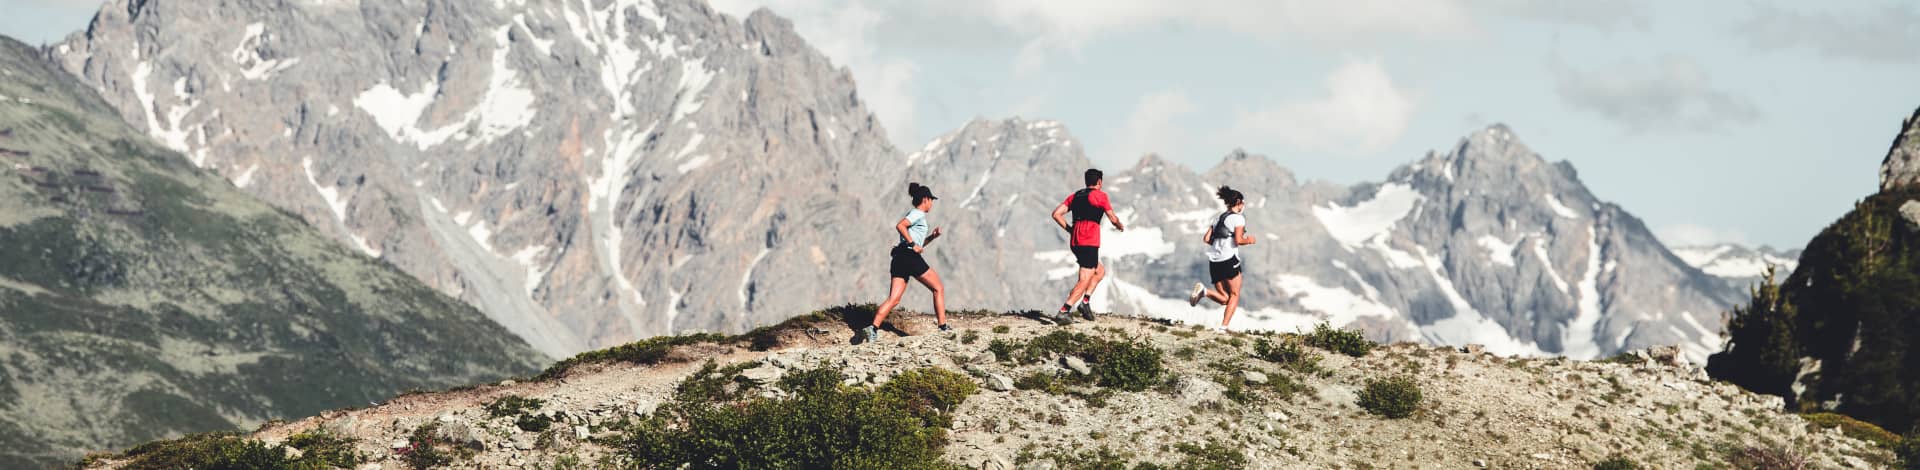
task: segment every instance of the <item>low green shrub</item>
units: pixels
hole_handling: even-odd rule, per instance
[[[1416,382],[1407,377],[1398,377],[1383,380],[1370,378],[1358,396],[1358,405],[1363,409],[1373,414],[1391,419],[1398,419],[1407,417],[1417,410],[1422,400],[1422,394]]]
[[[1858,420],[1842,414],[1821,412],[1800,415],[1808,424],[1809,430],[1824,430],[1839,427],[1843,434],[1856,439],[1873,443],[1883,448],[1892,449],[1903,441],[1899,436],[1876,425]]]
[[[1593,470],[1640,470],[1642,467],[1636,462],[1624,456],[1618,455],[1614,455],[1593,465]]]
[[[1355,357],[1363,357],[1371,351],[1377,344],[1366,338],[1363,333],[1357,330],[1334,329],[1328,323],[1319,323],[1312,332],[1303,336],[1307,345],[1324,349]]]
[[[1020,377],[1014,381],[1014,386],[1020,390],[1035,390],[1055,395],[1063,395],[1068,393],[1065,382],[1051,373],[1040,371],[1036,371]]]
[[[403,462],[415,470],[423,470],[448,466],[457,458],[455,453],[465,450],[440,441],[436,435],[439,426],[439,422],[430,422],[415,429],[409,437],[407,447],[397,450]]]
[[[842,374],[834,368],[794,371],[777,383],[791,395],[784,398],[755,398],[704,402],[701,394],[678,393],[675,400],[654,414],[631,424],[612,444],[638,468],[899,468],[918,469],[954,467],[941,461],[951,410],[974,392],[971,381],[951,371],[928,369],[909,371],[875,390],[840,385]]]
[[[303,455],[297,459],[286,459],[286,450],[236,433],[211,433],[190,435],[179,439],[150,442],[133,448],[116,457],[127,461],[123,468],[133,470],[167,470],[187,468],[247,470],[310,470],[354,467],[364,462],[366,458],[353,450],[353,439],[317,430],[293,434],[282,446],[301,449]]]
[[[1099,386],[1134,392],[1143,391],[1158,385],[1166,372],[1163,362],[1163,353],[1149,344],[1131,339],[1112,339],[1068,331],[1055,331],[1024,342],[1008,342],[989,345],[997,357],[1023,362],[1034,362],[1048,360],[1055,356],[1071,355],[1085,360],[1094,370],[1094,375]]]
[[[285,442],[285,446],[302,450],[302,457],[295,462],[308,462],[324,468],[354,468],[366,461],[366,457],[354,449],[355,438],[333,434],[320,427],[312,430],[291,435]],[[301,467],[296,464],[291,467]]]
[[[1248,467],[1248,460],[1242,451],[1234,447],[1224,446],[1213,443],[1208,443],[1203,446],[1190,443],[1182,443],[1175,446],[1176,450],[1186,456],[1174,468],[1210,470],[1236,470]]]
[[[150,442],[129,450],[121,456],[129,461],[124,468],[132,470],[165,470],[189,468],[253,469],[273,469],[288,468],[290,464],[283,450],[233,433],[207,433],[188,436],[174,440]]]
[[[537,410],[544,405],[544,400],[533,398],[528,398],[517,395],[506,395],[484,405],[483,407],[493,418],[507,417],[530,413]]]
[[[1907,470],[1920,470],[1920,427],[1916,427],[1913,431],[1909,432],[1893,449],[1896,456],[1899,460],[1901,466]]]
[[[1255,340],[1254,345],[1256,356],[1266,361],[1281,365],[1297,372],[1308,374],[1318,372],[1321,356],[1302,347],[1299,340],[1291,337],[1283,338],[1278,344],[1263,337]]]

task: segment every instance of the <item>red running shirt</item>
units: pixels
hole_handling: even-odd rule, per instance
[[[1074,195],[1070,194],[1062,203],[1070,208],[1068,218],[1073,224],[1071,246],[1100,247],[1101,224],[1105,211],[1113,210],[1106,193],[1100,190],[1088,190],[1087,201],[1090,205],[1101,210],[1101,217],[1093,220],[1072,221],[1072,211]]]

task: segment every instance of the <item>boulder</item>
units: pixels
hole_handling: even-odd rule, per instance
[[[457,446],[475,449],[484,449],[484,443],[481,439],[483,433],[475,429],[466,422],[455,421],[442,423],[436,431],[437,437],[446,442]]]
[[[1241,375],[1245,382],[1253,384],[1266,384],[1269,380],[1266,374],[1253,370],[1243,370]]]
[[[783,371],[779,367],[769,364],[742,371],[740,377],[750,382],[757,384],[765,384],[773,382],[783,375]]]
[[[1086,362],[1078,357],[1069,355],[1070,356],[1063,356],[1061,361],[1064,366],[1076,373],[1083,375],[1089,375],[1093,372]]]
[[[989,374],[985,380],[985,384],[990,390],[1006,392],[1015,389],[1013,380],[1003,375],[997,374]]]

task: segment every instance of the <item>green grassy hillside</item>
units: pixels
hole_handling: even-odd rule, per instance
[[[39,52],[10,38],[0,38],[0,468],[36,468],[70,462],[84,453],[193,432],[239,429],[271,419],[309,415],[327,409],[368,404],[413,388],[441,388],[533,372],[546,361],[517,338],[470,307],[438,293],[387,265],[341,246],[295,218],[254,199],[127,126],[96,95],[41,59]]]

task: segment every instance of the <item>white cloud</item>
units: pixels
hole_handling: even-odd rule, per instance
[[[1474,29],[1467,7],[1458,0],[1430,0],[1410,1],[1388,0],[1192,0],[1181,2],[1154,0],[987,0],[980,2],[953,2],[963,10],[981,10],[993,22],[1031,39],[1022,48],[1016,61],[1016,71],[1031,72],[1043,66],[1056,53],[1076,53],[1083,45],[1100,36],[1159,27],[1181,27],[1231,31],[1263,40],[1301,40],[1342,43],[1369,40],[1381,36],[1460,37]]]
[[[875,30],[890,18],[887,11],[859,0],[832,3],[800,0],[710,0],[713,6],[724,13],[744,18],[756,9],[764,7],[793,22],[796,30],[810,44],[838,64],[849,68],[854,76],[860,95],[884,125],[891,139],[914,139],[917,134],[915,77],[918,67],[910,60],[882,57],[878,52]]]
[[[1790,10],[1766,3],[1759,3],[1745,20],[1734,27],[1734,32],[1744,37],[1751,46],[1765,50],[1806,48],[1820,55],[1886,63],[1920,63],[1920,52],[1916,52],[1916,45],[1920,43],[1920,10],[1909,4],[1887,4],[1876,10],[1847,12]],[[1796,3],[1795,5],[1824,5],[1820,3]],[[1834,1],[1823,6],[1842,4]]]
[[[1749,99],[1715,87],[1705,68],[1692,59],[1669,56],[1653,61],[1622,61],[1586,70],[1574,69],[1556,60],[1550,65],[1556,82],[1556,92],[1565,104],[1575,109],[1590,112],[1620,125],[1633,132],[1712,132],[1753,122],[1761,116],[1758,107]]]
[[[1187,136],[1186,128],[1181,125],[1178,118],[1196,112],[1197,108],[1184,91],[1170,90],[1147,95],[1139,99],[1123,125],[1117,143],[1107,150],[1109,160],[1127,161],[1147,153],[1159,153],[1164,155],[1171,151],[1188,147],[1192,142],[1182,142]]]
[[[1233,142],[1275,142],[1295,149],[1349,155],[1362,155],[1382,151],[1399,140],[1406,130],[1417,105],[1416,96],[1396,84],[1378,60],[1353,60],[1335,69],[1326,77],[1324,95],[1305,100],[1285,102],[1259,110],[1240,113],[1220,141]]]
[[[1730,229],[1722,230],[1695,224],[1682,223],[1663,226],[1655,230],[1657,236],[1663,244],[1671,248],[1714,245],[1724,243],[1728,243],[1745,246],[1749,244],[1749,238],[1741,231]]]

